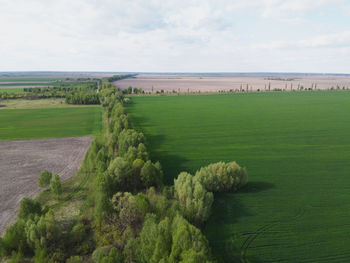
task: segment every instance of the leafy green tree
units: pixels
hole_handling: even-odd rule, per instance
[[[9,255],[13,251],[17,251],[19,250],[24,251],[29,249],[27,242],[25,231],[25,220],[24,220],[20,218],[16,221],[16,223],[8,227],[7,228],[4,236],[2,240],[2,244],[3,248],[2,249],[4,254]]]
[[[58,174],[54,174],[50,182],[50,187],[51,191],[56,197],[57,198],[61,195],[62,191],[62,187],[60,178]]]
[[[49,185],[52,178],[52,173],[47,170],[43,170],[45,171],[42,171],[39,177],[38,182],[38,186],[42,188],[47,187]]]
[[[136,195],[131,195],[133,194],[127,192],[121,193],[123,192],[118,192],[113,196],[112,201],[115,210],[118,216],[117,224],[118,224],[120,229],[123,230],[129,226],[134,227],[138,225],[142,224],[146,214],[149,210],[149,202],[147,198],[144,194],[140,193]]]
[[[151,186],[158,186],[162,185],[163,178],[163,174],[161,168],[160,163],[153,164],[149,159],[143,166],[140,173],[141,179],[143,183],[147,188]]]
[[[202,184],[199,179],[186,172],[183,172],[179,174],[178,178],[174,180],[175,196],[179,202],[180,208],[184,216],[191,222],[195,224],[199,225],[206,221],[210,214],[213,201],[213,194],[207,191]]]
[[[247,181],[247,173],[245,169],[241,167],[235,162],[223,163],[225,162],[218,162],[201,168],[200,170],[196,172],[195,177],[197,177],[205,187],[207,191],[214,192],[226,192],[235,191],[245,185]]]
[[[144,143],[145,139],[143,134],[141,133],[139,133],[134,130],[129,129],[127,130],[123,130],[120,134],[118,138],[118,153],[120,156],[124,156],[127,152],[130,146],[132,146],[137,147],[140,143]]]
[[[128,161],[121,157],[116,157],[110,164],[108,168],[108,172],[109,172],[113,180],[113,183],[115,191],[131,191],[135,189],[137,185],[137,178],[133,178],[133,170],[131,165]]]
[[[32,219],[30,219],[26,222],[25,231],[27,237],[27,241],[29,245],[32,249],[36,249],[54,248],[59,240],[61,236],[61,230],[58,225],[55,219],[53,212],[49,211],[44,215],[40,217],[38,216]]]
[[[21,219],[27,220],[28,219],[30,215],[41,215],[42,209],[40,204],[38,201],[25,197],[20,201],[20,206],[18,214],[18,217]]]
[[[180,216],[176,216],[173,221],[172,226],[173,231],[172,236],[172,244],[170,256],[170,262],[210,262],[211,260],[211,254],[208,241],[199,229],[188,223],[185,219]],[[191,260],[196,259],[196,261]]]

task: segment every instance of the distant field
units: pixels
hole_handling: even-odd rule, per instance
[[[42,81],[48,81],[46,82],[52,81],[65,80],[65,78],[0,78],[0,82],[22,82],[29,81],[27,82]]]
[[[14,82],[8,83],[10,82],[1,83],[0,81],[0,87],[4,87],[19,86],[50,86],[56,83],[58,82]]]
[[[252,91],[258,90],[263,91],[270,87],[271,90],[276,89],[296,90],[300,86],[306,89],[311,88],[325,90],[332,88],[350,88],[350,75],[304,74],[275,74],[273,73],[259,74],[250,73],[246,74],[242,73],[232,74],[194,74],[140,74],[135,77],[121,80],[114,82],[114,85],[122,89],[126,89],[130,86],[140,88],[148,92],[154,92],[164,90],[164,92],[170,92],[174,91],[183,93],[190,92],[217,92],[222,90],[229,91],[238,91],[241,89]]]
[[[91,135],[95,135],[99,133],[101,128],[101,109],[98,105],[93,107],[88,107],[51,108],[21,109],[0,109],[0,140],[34,139],[41,138],[64,137],[70,137]]]
[[[247,167],[249,175],[249,184],[238,193],[216,195],[212,215],[205,228],[205,232],[212,246],[214,254],[222,262],[350,262],[350,175],[350,92],[343,91],[324,92],[285,92],[195,96],[133,97],[133,103],[128,108],[132,120],[136,128],[146,134],[152,159],[161,161],[169,185],[181,170],[193,172],[200,167],[213,162],[235,160],[240,164]]]
[[[92,107],[96,107],[96,105],[83,105],[85,106],[80,105],[66,104],[64,99],[58,98],[52,98],[48,99],[38,99],[34,100],[22,99],[14,99],[4,100],[0,101],[0,113],[2,110],[9,109],[22,109],[41,108],[71,108]]]
[[[19,93],[24,92],[24,89],[22,88],[5,88],[1,89],[0,87],[0,93],[6,93],[4,92],[9,93]]]

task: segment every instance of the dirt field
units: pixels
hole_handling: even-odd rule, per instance
[[[40,189],[37,185],[37,180],[42,170],[47,169],[60,175],[62,182],[73,176],[79,168],[93,138],[94,137],[76,137],[72,138],[62,138],[16,141],[0,141],[0,198],[0,233],[2,236],[7,226],[15,220],[20,200],[24,197],[32,197],[36,195]]]
[[[59,108],[90,107],[96,107],[96,105],[81,105],[67,104],[64,99],[56,98],[54,99],[44,99],[32,100],[18,99],[14,99],[4,100],[0,102],[1,108],[0,106],[0,110],[3,109],[22,109],[43,108]]]
[[[276,89],[296,90],[301,85],[305,88],[311,88],[312,85],[318,89],[328,89],[332,87],[336,88],[337,86],[350,88],[350,75],[328,75],[298,74],[245,74],[219,74],[215,75],[195,74],[176,74],[171,75],[163,74],[144,74],[138,75],[134,78],[125,79],[114,82],[114,85],[124,89],[128,88],[129,86],[141,88],[148,92],[151,91],[153,86],[153,92],[162,90],[171,92],[173,90],[183,92],[191,91],[214,92],[221,90],[239,90],[241,86],[245,90],[248,84],[249,90],[255,91],[259,89],[261,91],[268,89],[269,85],[271,90]]]

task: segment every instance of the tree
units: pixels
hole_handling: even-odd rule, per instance
[[[62,191],[62,187],[59,175],[58,174],[54,174],[50,182],[50,187],[51,191],[57,198],[61,195]]]
[[[207,191],[214,192],[228,192],[237,190],[246,184],[247,180],[247,173],[245,169],[241,167],[235,162],[223,163],[225,162],[218,162],[201,168],[200,170],[196,172],[195,177],[197,177],[206,189]]]
[[[120,134],[118,138],[118,153],[120,156],[124,156],[124,154],[126,154],[130,146],[138,147],[139,144],[144,142],[145,139],[143,134],[141,133],[136,132],[135,130],[129,129],[128,130],[124,129]]]
[[[162,184],[163,176],[159,161],[157,164],[153,164],[149,159],[143,166],[141,170],[140,176],[143,183],[147,188],[151,186],[159,186]]]
[[[38,182],[38,186],[42,188],[47,187],[49,185],[52,178],[52,173],[47,170],[43,170],[45,171],[42,171],[39,177]]]
[[[24,197],[20,202],[20,206],[18,214],[18,217],[21,219],[27,220],[30,215],[41,215],[42,209],[40,204],[38,201],[30,199],[31,198]]]
[[[193,177],[190,173],[183,172],[179,174],[178,178],[174,180],[175,196],[179,202],[180,209],[185,217],[190,221],[195,224],[199,225],[206,221],[210,214],[213,201],[213,195],[211,192],[207,192],[198,177]]]

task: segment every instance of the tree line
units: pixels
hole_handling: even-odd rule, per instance
[[[210,215],[215,192],[225,192],[236,191],[247,182],[247,172],[235,162],[211,164],[198,170],[194,175],[184,172],[180,173],[173,186],[164,185],[162,168],[159,162],[153,162],[149,157],[145,142],[145,136],[133,128],[126,110],[123,105],[129,101],[122,93],[109,82],[102,82],[98,90],[105,120],[102,134],[94,139],[79,171],[93,176],[88,190],[88,196],[78,219],[69,227],[60,224],[56,221],[53,210],[42,206],[37,201],[27,198],[21,201],[17,222],[6,230],[4,238],[0,239],[0,256],[10,258],[10,262],[23,262],[24,257],[36,262],[96,262],[100,263],[121,262],[214,262],[208,241],[202,233],[201,228]],[[50,191],[59,196],[57,176],[45,171],[40,175],[38,183],[43,187],[50,187]]]
[[[0,92],[0,99],[36,99],[59,98],[66,98],[67,96],[71,97],[73,93],[74,94],[96,93],[98,86],[97,80],[92,82],[76,83],[63,83],[56,86],[50,87],[40,87],[24,88],[22,92],[14,93]]]

